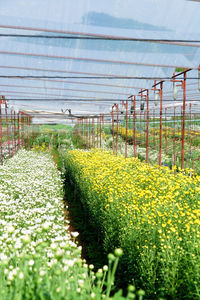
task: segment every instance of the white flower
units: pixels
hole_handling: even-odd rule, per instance
[[[21,239],[24,244],[28,244],[31,240],[30,234],[29,236],[28,234],[23,236],[22,235]]]
[[[48,230],[51,224],[50,222],[44,222],[46,223],[42,224],[42,229],[47,230]]]
[[[39,273],[41,277],[42,277],[47,273],[43,270],[40,270],[40,273]]]
[[[78,280],[78,285],[81,287],[85,286],[84,285],[84,281],[81,279]]]
[[[77,236],[78,238],[79,233],[77,232],[71,232],[71,235],[76,238]]]
[[[15,227],[11,225],[7,226],[7,232],[9,233],[13,233],[15,231]]]
[[[17,249],[21,249],[23,245],[20,240],[17,240],[15,244],[15,248]]]
[[[64,255],[64,251],[60,249],[59,248],[56,252],[56,258],[60,258]]]
[[[92,264],[90,264],[89,267],[90,270],[93,270],[94,269],[94,265]]]
[[[104,265],[103,268],[104,271],[108,271],[108,266],[106,265]]]
[[[19,279],[23,279],[24,277],[24,276],[23,272],[20,272],[19,275]]]
[[[50,246],[52,250],[54,250],[58,248],[58,245],[56,243],[52,243],[51,246]]]
[[[29,266],[33,266],[35,262],[33,261],[35,260],[30,260],[28,263]]]
[[[66,272],[67,272],[69,268],[66,264],[63,269],[65,273]]]
[[[91,299],[95,299],[95,295],[96,296],[94,292],[93,291],[90,295]]]
[[[79,288],[78,287],[76,291],[78,292],[76,293],[81,293],[81,289]]]
[[[76,260],[67,260],[66,264],[71,267],[72,266],[74,265],[75,261]]]
[[[5,261],[9,258],[3,253],[1,253],[0,256],[0,260]]]
[[[12,272],[14,276],[15,275],[17,274],[17,270],[15,269],[14,268]]]

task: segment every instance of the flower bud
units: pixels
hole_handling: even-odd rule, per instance
[[[119,248],[115,249],[114,253],[116,257],[119,257],[123,255],[123,250]]]

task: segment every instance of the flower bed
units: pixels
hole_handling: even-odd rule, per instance
[[[101,299],[104,282],[107,270],[107,265],[95,275],[92,270],[93,266],[89,266],[81,258],[81,248],[75,243],[76,233],[71,234],[67,231],[68,227],[68,221],[64,219],[63,206],[63,187],[61,177],[49,153],[41,153],[30,151],[20,150],[17,155],[6,162],[5,165],[0,167],[0,246],[1,250],[0,255],[0,300],[11,299],[81,299]],[[110,291],[105,297],[105,299],[108,299]],[[114,261],[119,258],[114,257]]]
[[[160,296],[169,296],[175,299],[187,298],[195,299],[200,296],[200,210],[200,175],[193,178],[181,171],[174,175],[174,170],[164,167],[151,166],[132,158],[125,159],[121,156],[116,157],[108,152],[74,150],[65,154],[65,163],[68,174],[79,192],[82,203],[92,222],[101,236],[106,251],[111,251],[115,247],[121,247],[125,253],[123,260],[123,274],[125,280],[134,278],[136,282],[140,282],[148,293],[152,295],[156,293]]]

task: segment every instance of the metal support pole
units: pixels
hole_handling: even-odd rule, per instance
[[[145,134],[146,136],[145,131],[145,127],[146,117],[146,113],[144,110],[144,116],[143,123],[143,127],[144,135],[143,136],[144,140],[144,144],[142,145],[146,146],[146,142],[145,139],[146,141]]]
[[[0,142],[1,150],[0,148],[1,152],[0,151],[1,155],[1,163],[3,166],[3,144],[2,146],[3,143],[3,139],[2,141],[3,135],[3,130],[2,125],[3,127],[2,121],[1,106],[2,102],[1,104],[1,99],[0,102]]]
[[[149,163],[149,91],[147,88],[147,95],[146,99],[147,105],[147,116],[146,131],[146,162]]]
[[[91,137],[90,124],[90,117],[89,119],[89,147],[91,150]]]
[[[82,120],[82,133],[81,136],[83,140],[84,132],[84,127],[83,118]]]
[[[136,97],[134,94],[133,106],[134,110],[133,119],[134,117],[133,124],[133,136],[134,152],[134,157],[136,157]]]
[[[153,109],[153,141],[154,149],[156,147],[155,138],[155,109]]]
[[[20,135],[20,147],[24,146],[23,145],[23,132],[22,117],[21,113],[20,111],[19,117],[19,121]]]
[[[140,147],[142,144],[142,134],[141,121],[142,115],[142,111],[140,111]]]
[[[10,159],[10,143],[9,128],[8,120],[7,109],[7,104],[5,104],[5,108],[6,120],[7,134],[7,143],[8,149],[9,157]]]
[[[103,150],[104,148],[104,114],[102,114],[102,129],[103,137],[102,135],[103,139]]]
[[[25,141],[26,143],[27,132],[26,119],[26,115],[23,115],[23,126],[24,140],[24,146],[25,148],[26,144]]]
[[[31,143],[33,146],[34,134],[34,127],[32,123],[31,128],[31,137],[32,141]]]
[[[126,107],[126,133],[125,148],[125,158],[127,158],[127,141],[128,127],[128,100],[126,100],[125,109]]]
[[[161,162],[162,150],[162,109],[163,93],[163,81],[161,81],[160,84],[160,136],[159,151],[159,166],[161,166]]]
[[[183,72],[179,73],[176,76],[175,73],[174,73],[172,81],[175,82],[181,82],[181,86],[183,90],[183,97],[182,114],[181,112],[182,117],[181,132],[182,130],[181,139],[181,167],[183,170],[184,166],[184,154],[185,136],[185,117],[186,99],[186,73],[189,71],[191,71],[191,69],[185,69]],[[174,78],[181,75],[183,75],[183,79],[179,80],[177,80]]]
[[[112,117],[112,124],[113,138],[113,154],[115,154],[115,143],[114,130],[114,116],[113,107],[112,109],[112,113],[111,111]]]
[[[99,119],[97,116],[97,148],[99,148]]]
[[[116,156],[118,153],[118,138],[119,126],[118,122],[119,124],[119,109],[118,105],[116,105],[117,117],[116,132],[117,133],[116,136]]]
[[[102,138],[102,134],[101,121],[101,114],[99,119],[100,119],[99,123],[100,121],[100,150],[101,148],[101,144]]]
[[[12,155],[14,155],[14,135],[13,120],[13,112],[11,109],[11,122],[10,120],[11,124],[11,136],[12,134],[11,138],[12,150],[11,148],[12,152]]]
[[[16,138],[16,115],[14,110],[14,151],[15,155],[17,151]]]
[[[17,123],[18,135],[18,151],[20,148],[20,112],[19,111],[17,115],[17,119],[18,125]]]
[[[88,121],[89,120],[85,119],[85,129],[86,143],[86,150],[88,147]]]
[[[29,144],[28,135],[28,116],[26,116],[25,119],[26,123],[25,121],[25,135],[27,142],[27,148],[29,148]]]
[[[92,145],[93,149],[95,146],[94,133],[95,129],[94,131],[94,117],[92,120]]]
[[[31,146],[30,132],[30,130],[31,118],[29,115],[28,120],[28,136],[29,146],[29,150]]]
[[[25,145],[25,117],[22,113],[22,126],[23,140],[23,148]]]
[[[176,119],[176,107],[174,107],[174,128],[173,133],[174,137],[173,142],[173,147],[174,161],[174,165],[176,165],[176,149],[175,147],[176,143],[175,145],[176,137],[175,138],[176,130],[176,121],[175,123]]]
[[[181,154],[181,167],[183,170],[184,166],[184,152],[185,136],[185,115],[186,99],[186,72],[184,72],[183,87],[183,111],[182,128],[182,137]]]
[[[167,126],[167,109],[165,106],[165,151],[167,155],[167,133],[168,135]]]
[[[190,102],[189,109],[189,113],[190,127],[188,130],[189,132],[189,137],[190,141],[189,139],[190,143],[190,160],[192,160],[192,149],[191,144],[192,146],[192,139],[191,141],[192,137],[192,126],[191,117],[192,105]]]

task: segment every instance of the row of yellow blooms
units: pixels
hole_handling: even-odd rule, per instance
[[[163,126],[162,131],[162,136],[165,136],[167,133],[167,136],[171,135],[171,137],[176,136],[182,137],[182,133],[181,129],[176,129],[169,127]],[[199,131],[191,130],[187,129],[185,132],[185,137],[187,138],[191,136],[200,136],[200,132]],[[126,135],[126,128],[120,125],[119,127],[118,125],[118,133],[123,136],[125,137]],[[132,139],[134,135],[134,133],[133,128],[131,129],[127,129],[127,137],[130,139]],[[150,129],[150,133],[155,135],[159,135],[160,133],[160,129],[158,128],[156,129]],[[141,137],[144,132],[145,131],[140,131],[136,130],[135,137],[137,138],[141,138]],[[114,129],[115,134],[117,131],[117,127],[115,124]]]
[[[177,299],[184,296],[191,297],[200,293],[200,176],[189,177],[189,170],[175,172],[166,167],[152,166],[133,158],[125,159],[121,156],[114,156],[109,152],[72,150],[66,156],[66,164],[70,175],[80,192],[83,204],[88,210],[91,218],[98,228],[102,235],[106,251],[116,247],[121,247],[126,255],[124,261],[127,276],[132,277],[142,283],[145,290],[157,291],[162,290],[163,295],[168,295]]]

